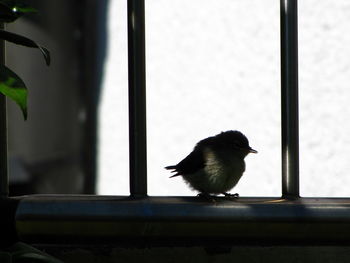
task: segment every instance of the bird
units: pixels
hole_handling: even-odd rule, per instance
[[[238,194],[230,194],[228,191],[232,189],[238,182],[242,176],[245,170],[245,165],[244,158],[250,153],[257,153],[257,151],[250,147],[247,137],[239,131],[235,130],[229,130],[218,134],[214,136],[206,138],[198,142],[191,153],[176,165],[167,166],[164,168],[174,173],[170,178],[181,176],[188,185],[194,190],[199,192],[198,196],[210,197],[222,194],[226,197],[238,197]]]

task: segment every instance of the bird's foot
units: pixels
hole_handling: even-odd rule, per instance
[[[197,196],[211,202],[215,202],[214,203],[216,202],[215,196],[209,195],[211,194],[200,192],[202,193],[198,193]]]
[[[225,196],[225,198],[231,199],[235,199],[239,197],[239,194],[238,193],[232,194],[225,192],[221,193]]]

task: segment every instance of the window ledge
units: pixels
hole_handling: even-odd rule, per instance
[[[331,242],[350,241],[350,199],[342,198],[302,198],[295,200],[289,200],[278,198],[257,198],[241,197],[235,200],[227,200],[219,197],[216,203],[207,202],[195,197],[150,197],[139,199],[117,196],[69,196],[65,195],[45,196],[40,195],[23,197],[19,202],[16,214],[16,227],[17,233],[22,241],[52,243],[81,242],[95,243],[107,240],[127,242],[146,240],[175,242],[177,240],[200,240],[204,242],[209,240],[254,241],[262,240],[275,242],[300,240],[305,241]]]

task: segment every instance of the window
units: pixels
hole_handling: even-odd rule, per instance
[[[348,119],[349,113],[348,100],[349,96],[348,89],[350,64],[348,59],[350,52],[349,38],[343,32],[349,25],[349,2],[335,3],[331,1],[322,1],[322,5],[314,5],[315,1],[299,1],[299,38],[300,112],[300,191],[302,196],[333,197],[348,197],[350,193],[347,187],[349,178],[347,174],[350,167],[348,159],[349,154],[348,139],[349,130]]]
[[[258,156],[246,156],[247,169],[241,181],[232,191],[238,192],[243,196],[281,196],[280,121],[280,79],[279,2],[274,0],[220,1],[206,0],[178,1],[156,0],[145,2],[147,125],[147,157],[148,191],[149,195],[164,196],[192,196],[196,194],[187,187],[180,178],[169,179],[169,172],[164,167],[185,157],[199,140],[226,130],[237,129],[246,134],[253,146],[259,150]],[[100,177],[99,194],[129,195],[128,179],[128,164],[127,59],[127,34],[126,1],[112,1],[110,5],[109,28],[109,58],[106,64],[105,86],[102,95],[100,118],[100,157],[99,161]],[[255,19],[246,15],[247,9]]]
[[[144,2],[140,0],[128,0],[129,40],[129,92],[131,125],[130,134],[130,161],[131,165],[130,182],[131,196],[30,196],[18,199],[15,222],[17,232],[22,240],[49,242],[67,242],[67,237],[73,242],[86,241],[96,242],[96,238],[103,240],[113,239],[122,242],[158,242],[163,239],[171,243],[184,239],[191,244],[196,244],[214,240],[226,242],[261,240],[270,241],[282,240],[290,242],[295,240],[325,242],[349,240],[349,208],[348,199],[310,198],[299,198],[298,115],[298,77],[297,0],[281,0],[281,78],[282,86],[281,90],[282,126],[282,191],[283,197],[240,198],[237,202],[224,201],[212,204],[194,197],[147,197],[146,156],[145,78],[144,35],[143,25],[144,17]],[[4,180],[2,185],[7,185]]]

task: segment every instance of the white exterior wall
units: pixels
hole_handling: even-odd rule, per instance
[[[146,6],[147,105],[148,161],[148,186],[150,195],[194,195],[180,178],[169,179],[169,172],[162,167],[177,163],[188,154],[199,140],[226,130],[235,129],[242,131],[249,139],[251,146],[260,153],[246,157],[247,170],[233,192],[237,192],[242,196],[277,196],[281,195],[280,95],[279,0],[147,0]],[[345,0],[299,0],[300,124],[300,159],[301,195],[306,196],[350,196],[350,177],[347,173],[350,167],[349,125],[350,73],[350,2]],[[106,63],[105,82],[100,113],[99,194],[129,195],[128,176],[128,149],[126,1],[110,0],[109,58]]]

